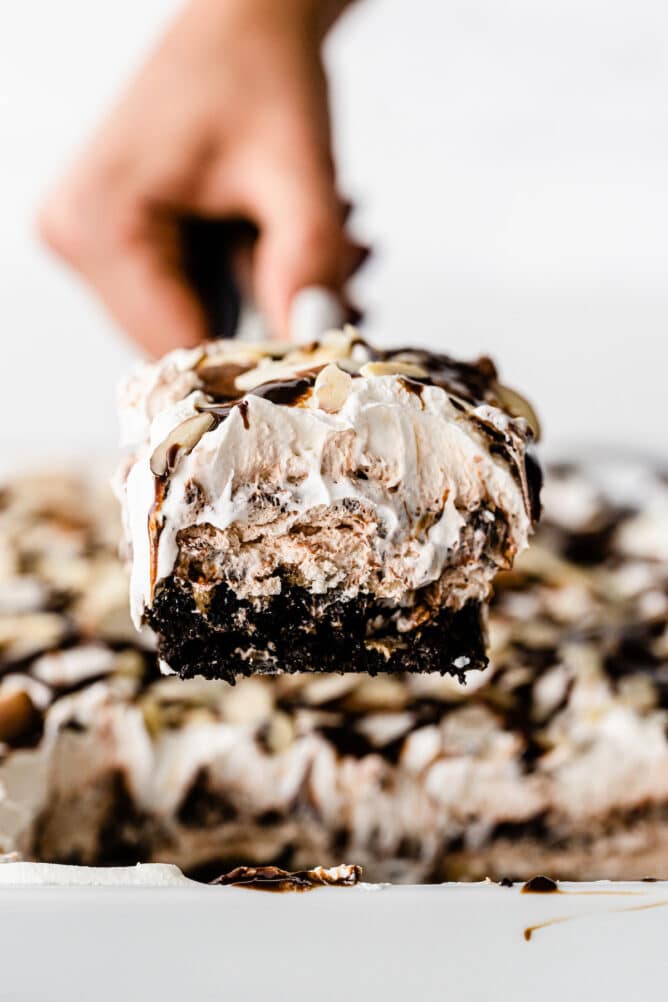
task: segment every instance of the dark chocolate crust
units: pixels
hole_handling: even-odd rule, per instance
[[[260,673],[291,672],[362,672],[370,674],[408,672],[438,672],[464,679],[466,672],[486,667],[487,661],[482,609],[479,603],[470,603],[458,612],[443,609],[429,621],[406,633],[388,632],[370,637],[369,625],[380,616],[387,617],[387,610],[369,595],[350,600],[324,598],[285,581],[280,595],[254,602],[239,599],[224,582],[215,587],[206,615],[197,610],[189,583],[172,576],[160,584],[147,620],[158,636],[158,655],[183,678],[199,675],[234,682],[235,677]]]

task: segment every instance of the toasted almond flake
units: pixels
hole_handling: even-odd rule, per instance
[[[427,378],[429,374],[425,368],[417,364],[406,361],[397,360],[399,361],[381,362],[369,362],[362,366],[360,370],[361,375],[368,378],[390,375],[401,375],[409,377],[422,378]]]
[[[351,390],[353,381],[349,373],[345,372],[335,364],[331,363],[319,373],[315,383],[314,395],[317,406],[329,413],[335,413],[343,406]]]
[[[534,434],[535,441],[539,441],[541,437],[541,426],[537,415],[533,407],[528,400],[516,391],[502,384],[497,384],[496,388],[496,392],[500,402],[504,409],[508,411],[513,417],[524,418]]]
[[[277,711],[272,716],[267,726],[265,737],[267,747],[275,754],[279,754],[287,750],[293,742],[295,736],[293,720],[285,713],[281,711]]]
[[[202,413],[190,417],[174,428],[158,447],[153,452],[150,462],[151,472],[157,477],[162,477],[174,469],[179,456],[189,454],[205,433],[211,429],[215,422],[214,416],[209,413]]]

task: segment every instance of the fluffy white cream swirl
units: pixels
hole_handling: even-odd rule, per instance
[[[218,424],[204,434],[189,452],[177,457],[159,513],[161,527],[156,545],[147,528],[157,489],[150,458],[173,430],[211,404],[211,398],[200,388],[196,370],[207,350],[174,353],[155,366],[146,367],[124,392],[123,425],[134,452],[117,483],[132,557],[131,602],[134,621],[140,625],[156,584],[172,572],[179,552],[178,533],[193,526],[210,526],[221,532],[263,521],[262,538],[238,553],[230,552],[240,595],[251,597],[269,594],[277,587],[276,566],[298,566],[302,581],[316,594],[336,587],[349,596],[366,589],[396,605],[410,604],[411,593],[437,581],[454,561],[471,514],[493,521],[500,511],[508,526],[507,551],[512,556],[526,546],[532,522],[519,471],[529,435],[526,423],[487,403],[464,405],[439,385],[410,385],[405,377],[373,365],[359,366],[332,407],[318,385],[292,406],[250,394]],[[459,606],[470,597],[485,599],[494,568],[463,580],[454,604]],[[325,541],[319,553],[317,545],[296,549],[290,528],[311,518]],[[337,546],[335,529],[344,511],[356,521],[355,553],[351,555],[349,534]],[[511,459],[492,454],[484,426],[491,427],[508,442]],[[350,357],[335,363],[339,372],[355,370]],[[265,497],[271,513],[258,515],[258,497]]]

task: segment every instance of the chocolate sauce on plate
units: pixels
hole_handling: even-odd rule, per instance
[[[212,881],[213,885],[241,887],[275,893],[298,892],[309,891],[320,887],[353,886],[361,879],[362,871],[360,866],[350,866],[345,868],[345,872],[337,874],[322,868],[290,872],[275,866],[264,866],[258,867],[240,866]]]
[[[549,893],[559,893],[559,888],[557,882],[550,878],[545,876],[539,875],[526,882],[522,888],[521,893],[538,893],[542,894]]]

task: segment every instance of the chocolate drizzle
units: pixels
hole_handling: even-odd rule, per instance
[[[270,381],[259,386],[250,391],[251,395],[266,399],[275,404],[286,406],[295,406],[302,401],[313,386],[319,369],[315,369],[299,373],[292,379]]]
[[[250,425],[248,415],[248,401],[244,399],[237,405],[242,418],[243,423],[246,430],[250,430]]]
[[[296,406],[303,402],[312,388],[318,373],[321,367],[315,369],[297,373],[294,378],[269,381],[249,390],[243,397],[223,402],[198,407],[201,412],[212,414],[216,420],[215,427],[227,418],[235,408],[240,408],[245,428],[249,429],[248,408],[248,397],[253,396],[268,400],[273,403],[284,406]]]
[[[423,384],[437,386],[471,404],[478,404],[484,401],[492,402],[496,399],[495,388],[498,383],[498,373],[491,359],[483,357],[474,362],[460,362],[447,355],[409,346],[387,349],[378,349],[358,335],[351,344],[351,352],[357,346],[363,348],[369,361],[378,361],[399,364],[403,361],[420,366],[429,373],[424,377],[405,377],[412,385],[405,387],[420,396]],[[204,391],[220,402],[236,401],[240,396],[236,381],[237,377],[254,368],[254,364],[243,365],[238,363],[226,362],[218,364],[200,364],[197,371]],[[296,371],[294,378],[275,380],[249,392],[255,395],[265,396],[277,404],[290,405],[298,401],[294,400],[295,389],[297,397],[305,391],[296,386],[300,379],[319,371],[320,367],[302,372]],[[315,341],[311,346],[303,346],[304,351],[318,348],[319,342]],[[266,387],[268,392],[258,393]],[[331,361],[335,363],[339,360],[334,357]]]
[[[530,893],[537,893],[541,894],[552,893],[559,893],[559,888],[557,882],[548,877],[539,875],[526,882],[522,888],[521,893],[525,894]]]
[[[388,362],[399,362],[404,361],[419,365],[428,371],[428,376],[415,381],[437,386],[473,405],[490,398],[498,378],[497,370],[492,360],[487,357],[482,357],[475,362],[469,363],[456,361],[447,355],[409,346],[382,350],[376,349],[360,338],[357,342],[365,347],[373,360]]]
[[[424,383],[412,377],[400,376],[399,381],[403,388],[417,397],[423,407],[422,395],[424,387]]]
[[[165,477],[154,477],[154,500],[149,511],[148,522],[149,548],[150,553],[149,566],[150,599],[152,600],[157,577],[158,565],[159,543],[163,525],[161,514],[161,509],[169,487],[169,479]]]
[[[565,922],[571,921],[577,918],[577,916],[566,916],[564,917],[559,917],[531,926],[525,928],[523,936],[526,942],[530,942],[534,934],[539,931]]]
[[[541,512],[540,492],[542,485],[542,474],[536,461],[525,454],[523,466],[518,456],[511,436],[477,414],[469,413],[467,418],[487,440],[490,455],[501,459],[508,467],[523,496],[526,510],[532,521],[537,521]]]
[[[219,364],[198,366],[197,373],[205,393],[219,400],[234,400],[239,398],[239,392],[236,386],[236,379],[253,368],[252,364],[245,365],[228,362]]]
[[[258,867],[240,866],[212,881],[213,885],[241,887],[277,893],[309,891],[321,887],[349,887],[358,884],[362,875],[362,867],[355,865],[346,865],[331,869],[319,868],[291,872],[275,866],[264,866]]]
[[[533,522],[537,523],[541,517],[542,511],[541,493],[544,479],[542,469],[535,457],[531,451],[527,451],[524,458],[525,468],[525,477],[527,486],[530,509],[530,514]]]

